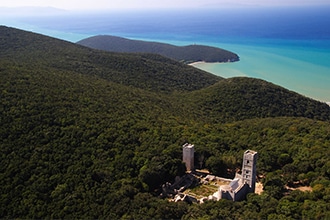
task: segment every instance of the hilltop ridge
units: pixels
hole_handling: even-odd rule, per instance
[[[198,109],[209,117],[218,121],[242,120],[256,117],[260,118],[290,116],[312,118],[322,120],[330,120],[330,107],[325,103],[317,101],[281,87],[272,83],[260,79],[244,77],[236,77],[223,80],[209,87],[198,90],[185,95],[185,100],[191,100],[191,105],[195,105],[196,110]]]
[[[95,50],[72,43],[17,29],[0,26],[1,36],[1,45],[0,57],[7,57],[9,61],[14,59],[18,62],[22,62],[31,65],[34,63],[40,67],[45,67],[77,72],[84,74],[91,74],[118,83],[154,91],[172,92],[175,91],[190,91],[209,86],[222,79],[222,78],[190,66],[176,62],[172,60],[156,54],[143,54],[104,52]]]

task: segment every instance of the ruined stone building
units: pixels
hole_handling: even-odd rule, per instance
[[[217,200],[222,199],[230,199],[228,200],[238,201],[244,199],[248,193],[254,193],[255,191],[256,179],[256,168],[257,156],[258,156],[257,152],[249,150],[245,151],[243,156],[242,173],[240,174],[236,174],[235,178],[227,185],[223,185],[219,187],[219,191],[217,192],[213,195]]]
[[[193,171],[194,169],[194,145],[192,145],[187,143],[183,145],[183,162],[184,162],[186,166],[186,170],[189,171]]]
[[[248,184],[251,192],[255,192],[256,177],[257,173],[256,172],[256,168],[257,156],[258,156],[257,152],[249,150],[246,150],[243,157],[242,172],[242,182]]]
[[[258,155],[256,151],[248,150],[244,152],[242,165],[241,174],[236,173],[235,179],[226,179],[219,177],[213,177],[218,178],[224,180],[227,184],[220,185],[217,192],[210,196],[209,196],[208,200],[215,200],[226,199],[236,201],[243,200],[248,193],[255,193],[256,177],[256,166]],[[192,145],[187,143],[183,145],[183,161],[185,164],[188,172],[194,172],[194,145]]]

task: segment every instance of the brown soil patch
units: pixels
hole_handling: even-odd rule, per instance
[[[263,192],[263,185],[259,182],[257,182],[255,188],[255,193],[259,195]]]
[[[312,187],[308,186],[304,186],[296,187],[295,188],[286,186],[287,189],[292,190],[299,190],[304,192],[307,191],[312,191]]]

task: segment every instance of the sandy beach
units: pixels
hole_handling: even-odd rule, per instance
[[[198,62],[194,62],[187,64],[193,66],[200,64],[203,64],[207,62],[203,61],[196,61]]]

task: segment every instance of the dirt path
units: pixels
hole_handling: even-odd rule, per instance
[[[304,186],[296,187],[295,188],[286,186],[287,189],[292,190],[299,190],[304,192],[307,191],[312,191],[312,187],[308,186]]]

